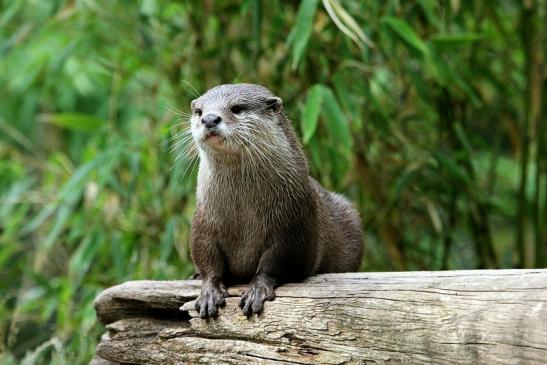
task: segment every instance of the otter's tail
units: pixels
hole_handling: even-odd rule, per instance
[[[336,227],[337,232],[341,242],[337,249],[340,251],[335,254],[340,258],[334,261],[341,267],[332,268],[336,271],[342,272],[357,271],[361,263],[363,248],[363,242],[362,223],[358,212],[350,201],[343,196],[332,192],[328,192],[329,210],[332,218]]]

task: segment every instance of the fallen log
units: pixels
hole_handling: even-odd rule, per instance
[[[230,297],[217,318],[202,321],[193,308],[193,302],[199,293],[200,281],[132,281],[107,289],[96,298],[95,307],[99,321],[106,325],[107,331],[98,346],[93,364],[148,364],[221,363],[358,364],[370,362],[441,363],[547,363],[547,270],[485,270],[471,271],[369,273],[332,274],[315,276],[302,283],[283,285],[276,290],[277,298],[272,302],[266,302],[263,314],[248,319],[240,312],[238,301],[244,287],[229,288]]]

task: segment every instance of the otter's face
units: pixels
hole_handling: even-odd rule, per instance
[[[263,143],[273,138],[274,134],[278,133],[282,101],[268,90],[262,86],[250,84],[230,84],[214,87],[191,103],[192,110],[191,129],[193,137],[202,151],[209,152],[219,152],[236,153],[245,151],[250,146]]]

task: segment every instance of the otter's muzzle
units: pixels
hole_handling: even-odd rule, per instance
[[[216,127],[222,120],[222,118],[221,117],[214,114],[207,114],[206,116],[201,119],[201,123],[208,129],[210,129]]]

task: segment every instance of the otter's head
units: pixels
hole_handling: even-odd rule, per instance
[[[263,149],[265,145],[277,141],[282,131],[279,125],[285,121],[282,109],[282,100],[277,97],[264,87],[252,84],[228,84],[214,87],[198,98],[192,101],[191,131],[194,139],[201,151],[212,154],[233,154],[244,153],[254,146],[259,146]]]

